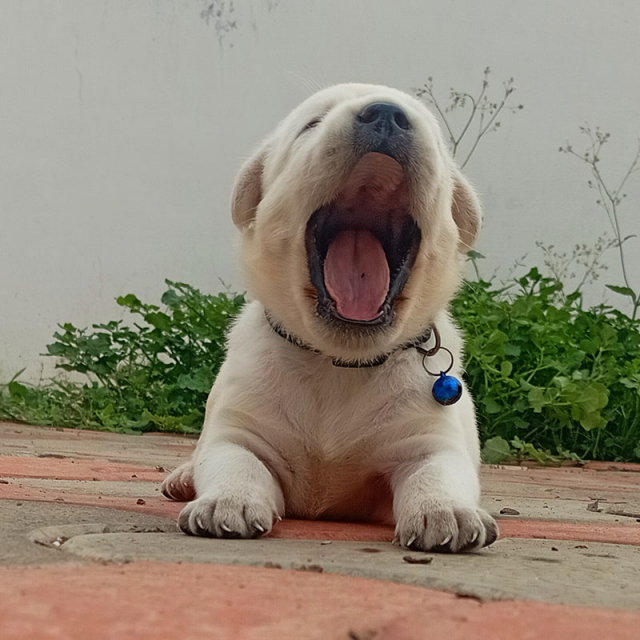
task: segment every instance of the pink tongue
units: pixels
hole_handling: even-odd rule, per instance
[[[364,230],[347,230],[338,234],[330,244],[324,263],[324,272],[325,284],[339,314],[347,319],[363,321],[372,320],[378,316],[388,290],[390,281],[389,267],[381,244],[371,232]]]

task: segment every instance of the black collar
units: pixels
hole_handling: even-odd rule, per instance
[[[420,349],[421,353],[423,352],[427,355],[434,355],[440,348],[440,336],[435,326],[430,326],[424,332],[408,342],[402,344],[388,352],[367,360],[345,360],[337,358],[332,358],[332,364],[337,367],[348,368],[359,368],[376,367],[385,363],[392,354],[398,351],[416,348],[428,341],[432,335],[435,337],[436,343],[434,347],[428,350]],[[274,332],[292,344],[307,351],[323,355],[322,352],[309,345],[293,334],[289,332],[280,324],[265,310],[266,319]]]

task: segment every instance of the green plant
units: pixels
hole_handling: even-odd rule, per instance
[[[76,427],[88,427],[129,432],[156,430],[198,432],[201,426],[206,398],[225,356],[225,337],[229,326],[244,304],[244,297],[225,293],[213,296],[207,295],[188,285],[167,280],[168,290],[161,296],[165,311],[158,306],[144,303],[132,294],[118,298],[116,302],[142,321],[129,325],[120,320],[94,325],[91,331],[66,323],[54,335],[55,341],[47,347],[47,355],[59,358],[57,368],[86,377],[84,383],[55,379],[43,386],[35,387],[19,383],[16,376],[7,386],[6,393],[0,396],[0,416],[42,424]]]
[[[453,315],[466,333],[465,376],[476,399],[478,419],[486,461],[497,462],[512,457],[529,457],[545,463],[570,456],[568,450],[582,458],[631,460],[640,458],[640,323],[616,309],[604,305],[591,309],[583,309],[581,292],[577,291],[564,295],[563,284],[556,278],[542,275],[536,267],[507,286],[496,288],[487,280],[467,281],[452,305]]]
[[[454,316],[466,333],[466,379],[475,398],[486,462],[530,459],[551,464],[565,458],[640,459],[640,322],[611,307],[583,308],[579,290],[565,296],[561,282],[534,269],[502,287],[483,280],[467,281],[451,306]],[[12,380],[0,398],[0,416],[42,424],[136,432],[151,430],[198,432],[201,426],[206,396],[223,359],[226,332],[245,301],[243,297],[225,293],[209,297],[190,286],[169,282],[169,288],[162,298],[166,312],[129,294],[117,302],[143,321],[127,325],[119,320],[97,325],[90,331],[64,324],[47,351],[60,359],[59,369],[86,377],[84,382],[57,379],[37,388]]]

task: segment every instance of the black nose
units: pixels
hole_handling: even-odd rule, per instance
[[[388,135],[404,132],[411,129],[411,125],[404,111],[398,106],[392,103],[384,103],[380,102],[367,105],[357,116],[357,120],[363,127],[372,129],[377,133],[385,133]]]

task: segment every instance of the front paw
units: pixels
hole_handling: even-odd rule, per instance
[[[496,541],[499,533],[497,523],[487,512],[479,508],[460,505],[450,501],[434,501],[423,501],[417,505],[406,505],[400,511],[395,532],[394,543],[415,550],[445,552],[463,552],[472,551],[489,545]]]
[[[164,480],[161,486],[161,490],[164,496],[171,500],[182,502],[187,502],[194,499],[196,495],[194,484],[194,471],[193,462],[190,460],[181,465],[167,476]]]
[[[267,499],[257,499],[248,495],[205,495],[187,504],[179,515],[178,526],[185,533],[191,535],[222,538],[254,538],[267,534],[271,529],[275,518],[279,518],[274,505]]]

